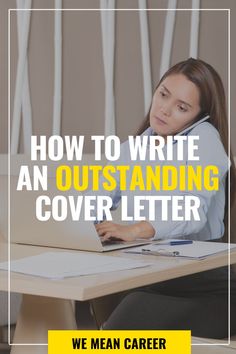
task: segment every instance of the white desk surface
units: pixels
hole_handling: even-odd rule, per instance
[[[12,292],[74,300],[86,300],[150,284],[194,273],[219,267],[228,264],[228,257],[227,253],[221,253],[208,257],[203,260],[192,260],[180,258],[126,254],[122,250],[105,253],[110,256],[112,255],[136,259],[142,260],[155,263],[151,266],[137,269],[106,273],[100,275],[95,275],[67,278],[60,280],[54,280],[14,273],[11,273],[11,283],[10,287]],[[64,251],[62,250],[43,247],[20,245],[11,245],[11,259],[16,259],[39,254],[43,252],[54,251]],[[7,291],[8,287],[7,282],[7,271],[0,271],[0,290]],[[0,261],[7,261],[7,243],[0,243]],[[231,263],[236,263],[236,249],[231,251],[231,255],[230,259]]]

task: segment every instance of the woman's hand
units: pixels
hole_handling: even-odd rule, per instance
[[[123,225],[117,224],[109,221],[105,221],[103,222],[95,225],[97,231],[99,235],[103,240],[107,240],[112,237],[123,240],[124,241],[131,241],[135,240],[139,238],[150,238],[154,236],[155,232],[154,228],[152,226],[149,222],[143,221],[134,224],[128,225]]]

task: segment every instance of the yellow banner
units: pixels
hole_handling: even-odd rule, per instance
[[[142,354],[146,354],[158,350],[158,353],[173,354],[191,354],[191,331],[178,331],[167,330],[163,331],[151,330],[116,330],[102,330],[51,330],[48,333],[48,354],[73,354],[77,353],[84,354],[87,352],[89,354],[103,354],[108,350],[113,351],[117,354],[133,353],[139,350]]]

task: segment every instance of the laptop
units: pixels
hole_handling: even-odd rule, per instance
[[[37,197],[43,194],[48,195],[50,199],[59,194],[55,186],[55,178],[49,177],[48,180],[49,187],[47,191],[17,191],[16,189],[18,178],[18,173],[11,171],[10,182],[11,186],[10,191],[10,242],[13,243],[52,247],[79,250],[102,252],[131,247],[149,243],[149,240],[139,240],[128,242],[113,239],[113,240],[103,243],[96,231],[95,224],[91,221],[74,221],[69,216],[63,221],[55,221],[52,217],[47,221],[40,221],[36,218],[35,203]],[[8,179],[7,174],[0,171],[0,232],[6,239],[8,232],[8,216],[7,212],[8,198],[7,192],[8,186]],[[16,162],[14,169],[18,166]],[[24,164],[19,159],[20,164]]]

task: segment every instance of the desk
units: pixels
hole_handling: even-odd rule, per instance
[[[24,274],[11,273],[11,292],[23,293],[23,300],[16,328],[14,340],[15,343],[47,343],[47,329],[76,329],[76,325],[72,305],[70,300],[87,300],[106,295],[154,283],[219,267],[227,264],[228,260],[227,254],[223,253],[219,253],[200,261],[173,257],[168,257],[142,256],[143,260],[155,262],[152,266],[143,268],[109,273],[104,273],[102,277],[97,275],[69,278],[61,280],[52,280],[23,275]],[[44,247],[20,245],[11,245],[11,259],[16,259],[28,256],[36,255],[44,252],[53,251],[63,251]],[[42,354],[47,352],[47,346],[13,346],[11,354],[29,353]],[[0,271],[0,290],[7,291],[7,271]],[[0,261],[7,261],[7,243],[0,243]],[[140,259],[140,255],[133,255],[124,253],[120,251],[114,251],[107,254],[136,259]],[[231,263],[236,263],[236,250],[231,250]]]

